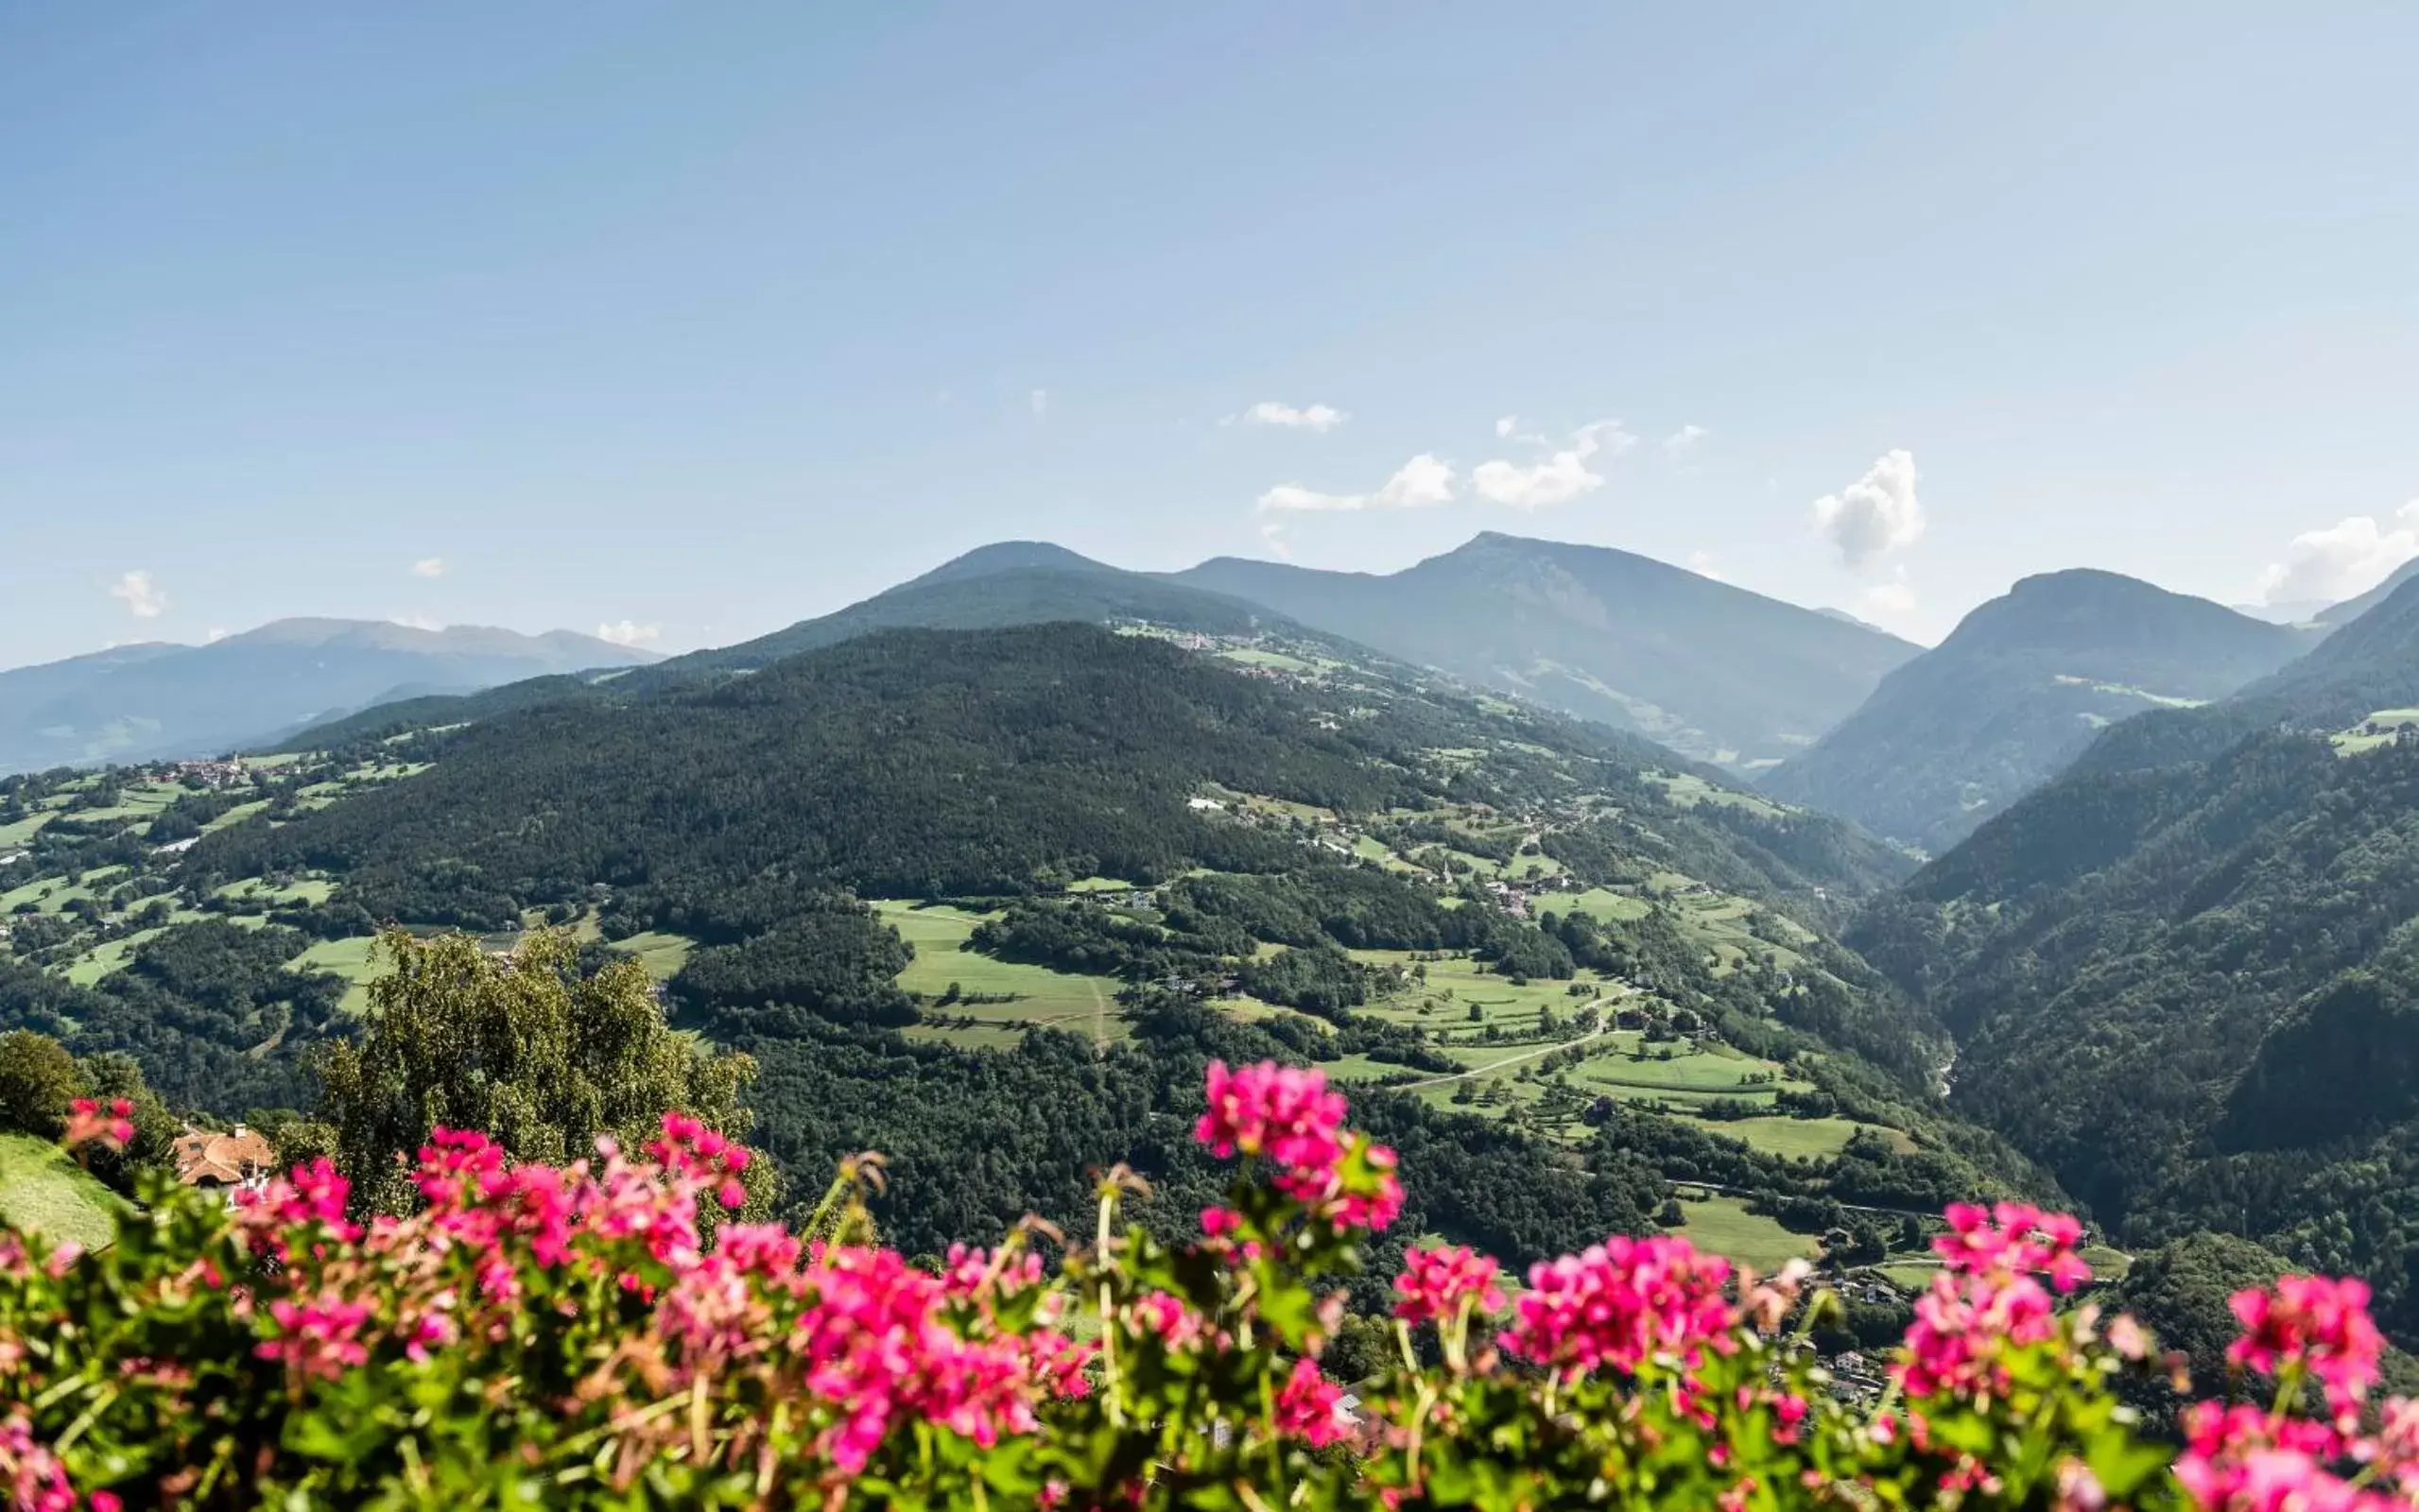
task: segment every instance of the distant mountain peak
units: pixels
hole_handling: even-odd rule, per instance
[[[0,772],[99,763],[207,755],[274,738],[292,729],[375,701],[399,687],[470,691],[543,675],[606,667],[628,668],[660,660],[656,654],[564,630],[531,636],[502,628],[458,626],[432,631],[381,621],[294,616],[198,646],[153,643],[0,673]]]
[[[1744,768],[1769,764],[1809,743],[1919,648],[1895,638],[1619,548],[1543,541],[1488,529],[1447,551],[1391,574],[1329,572],[1231,558],[1216,558],[1171,577],[1256,604],[1414,664],[1434,667],[1566,713],[1638,731],[1693,756]]]
[[[1877,634],[1888,635],[1892,633],[1879,626],[1836,607],[1823,606],[1813,611],[1827,618],[1872,631]]]
[[[1018,540],[990,543],[968,551],[903,584],[901,588],[967,579],[1007,572],[1041,570],[1113,573],[1122,571],[1052,542]]]
[[[1842,814],[1885,835],[1933,849],[1951,843],[2082,755],[2097,730],[2137,713],[2219,699],[2286,663],[2312,644],[2316,634],[2270,623],[2120,574],[2093,568],[2030,575],[1968,614],[1939,646],[1892,672],[1860,709],[1765,779],[1774,795]]]

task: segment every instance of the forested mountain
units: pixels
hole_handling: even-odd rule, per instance
[[[1864,704],[1808,750],[1765,776],[1764,786],[1775,796],[1847,816],[1880,833],[1934,850],[1948,846],[2081,755],[2103,727],[2146,711],[2203,703],[2228,695],[2297,656],[2318,637],[2112,573],[2079,570],[2032,576],[1971,612],[1942,644],[1892,672]]]
[[[1103,564],[1050,543],[1012,541],[978,548],[857,604],[750,641],[671,658],[610,690],[620,700],[761,668],[784,657],[837,644],[878,630],[897,628],[983,629],[1052,623],[1144,624],[1205,635],[1245,636],[1280,628],[1300,639],[1315,633],[1257,606]],[[467,722],[503,713],[603,694],[602,680],[554,678],[469,694],[400,699],[296,732],[285,747],[300,750],[434,724]],[[1339,647],[1352,655],[1373,655],[1356,647]]]
[[[1299,628],[1279,615],[1239,599],[1108,566],[1052,544],[1018,541],[985,546],[855,605],[740,644],[693,654],[669,663],[671,670],[758,668],[778,658],[841,643],[880,628],[976,629],[1055,622],[1144,621],[1176,629],[1223,635],[1250,634],[1260,628]]]
[[[415,782],[275,829],[245,828],[205,840],[189,864],[238,876],[303,867],[339,871],[373,915],[488,925],[605,883],[622,895],[705,873],[721,887],[782,866],[873,895],[1011,894],[1097,873],[1151,880],[1212,861],[1258,870],[1291,851],[1186,806],[1203,782],[1348,812],[1379,813],[1460,793],[1530,801],[1558,782],[1524,769],[1516,748],[1478,771],[1433,756],[1490,729],[1587,763],[1587,785],[1647,809],[1674,866],[1762,892],[1866,891],[1904,869],[1893,854],[1835,821],[1739,801],[1673,804],[1641,771],[1720,780],[1633,737],[1360,674],[1322,696],[1235,671],[1156,640],[1058,624],[978,636],[888,632],[778,662],[749,677],[677,681],[662,672],[582,687],[579,696],[422,738],[440,769]]]
[[[1941,1116],[1930,1088],[1946,1043],[1935,1024],[1823,932],[1852,901],[1905,874],[1900,855],[1834,819],[1782,808],[1640,738],[1472,693],[1438,676],[1328,657],[1324,641],[1053,625],[983,631],[882,630],[741,674],[701,669],[571,681],[464,724],[441,701],[416,729],[356,731],[342,746],[251,770],[229,792],[154,774],[21,781],[0,792],[0,818],[29,849],[0,866],[0,892],[19,900],[0,1020],[60,1037],[79,1056],[124,1049],[177,1095],[229,1117],[304,1093],[295,1057],[349,1029],[322,967],[360,981],[373,923],[467,927],[502,946],[544,921],[649,964],[681,1024],[756,1058],[756,1140],[810,1187],[838,1156],[874,1146],[893,1156],[885,1232],[927,1248],[1038,1210],[1079,1217],[1096,1166],[1132,1160],[1184,1223],[1203,1194],[1182,1135],[1204,1058],[1277,1057],[1332,1065],[1428,1186],[1416,1224],[1525,1258],[1669,1215],[1667,1177],[1721,1181],[1816,1235],[1845,1222],[1841,1201],[1912,1208],[2041,1180],[2001,1143]]]
[[[144,644],[0,674],[0,772],[107,762],[212,755],[403,693],[473,690],[551,673],[639,665],[656,660],[653,654],[563,630],[534,636],[468,626],[431,630],[378,622],[293,618],[199,646]]]
[[[2212,759],[2259,730],[2281,729],[2321,733],[2342,730],[2375,712],[2419,708],[2419,591],[2413,578],[2318,644],[2311,651],[2220,703],[2202,710],[2154,712],[2112,728],[2077,760],[2076,769],[2109,772]]]
[[[1529,540],[1487,532],[1454,551],[1389,576],[1322,572],[1274,563],[1220,558],[1174,576],[1174,580],[1234,595],[1417,664],[1428,665],[1587,718],[1639,731],[1689,755],[1736,767],[1754,768],[1795,754],[1864,701],[1885,674],[1917,655],[1919,647],[1847,620],[1773,600],[1655,560],[1612,549]]]
[[[1851,936],[1866,955],[1927,999],[1960,1037],[1954,1102],[2041,1158],[2097,1215],[2144,1243],[2210,1228],[2252,1237],[2305,1265],[2368,1275],[2400,1337],[2419,1336],[2419,742],[2397,732],[2419,687],[2419,587],[2408,585],[2303,660],[2222,705],[2154,715],[2110,730],[2092,756],[1992,821],[1870,910]]]

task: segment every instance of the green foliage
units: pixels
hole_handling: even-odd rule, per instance
[[[87,989],[38,970],[0,959],[0,1024],[27,1028],[57,1038],[78,1057],[118,1051],[133,1057],[153,1087],[174,1106],[235,1116],[251,1107],[293,1106],[308,1101],[310,1084],[298,1057],[338,1029],[344,983],[330,975],[286,969],[309,943],[302,936],[277,926],[250,930],[216,919],[168,928],[134,950],[126,968]]]
[[[647,1141],[667,1108],[682,1111],[729,1137],[743,1135],[751,1119],[739,1099],[755,1068],[744,1056],[707,1053],[667,1026],[645,971],[633,962],[617,963],[590,977],[579,974],[575,946],[562,934],[535,934],[505,959],[487,954],[467,936],[445,936],[425,942],[395,930],[381,937],[393,970],[370,988],[375,1010],[362,1039],[332,1045],[321,1062],[322,1111],[337,1160],[377,1211],[400,1211],[409,1197],[397,1170],[440,1126],[483,1132],[517,1159],[559,1163],[574,1158],[604,1134],[633,1147]]]
[[[55,1141],[63,1128],[71,1102],[83,1093],[83,1079],[71,1054],[54,1039],[20,1029],[0,1036],[0,1129]]]
[[[2013,1139],[2129,1242],[2147,1246],[2209,1228],[2248,1236],[2304,1265],[2361,1273],[2377,1288],[2380,1318],[2401,1339],[2419,1337],[2419,1106],[2412,1102],[2412,982],[2419,963],[2419,749],[2393,747],[2340,759],[2323,738],[2266,730],[2206,761],[2121,769],[2088,764],[2018,805],[1869,911],[1852,939],[1927,1002],[1960,1035],[1954,1104]]]
[[[1427,1307],[1392,1330],[1344,1316],[1335,1297],[1368,1279],[1364,1228],[1339,1204],[1382,1198],[1388,1161],[1362,1133],[1340,1139],[1320,1194],[1289,1194],[1272,1157],[1252,1159],[1219,1196],[1226,1237],[1171,1243],[1127,1220],[1135,1181],[1120,1169],[1095,1182],[1092,1221],[1068,1240],[1026,1224],[995,1249],[955,1253],[936,1276],[871,1246],[862,1161],[851,1165],[809,1220],[818,1249],[763,1227],[700,1237],[689,1218],[727,1166],[720,1146],[667,1125],[657,1165],[611,1157],[591,1170],[503,1169],[480,1141],[451,1140],[418,1173],[431,1208],[364,1231],[344,1222],[341,1181],[303,1172],[242,1211],[162,1183],[100,1252],[55,1258],[43,1239],[0,1232],[0,1465],[28,1495],[198,1507],[885,1507],[1013,1512],[1052,1505],[1421,1512],[1433,1508],[1932,1506],[2005,1509],[2101,1504],[2164,1512],[2187,1505],[2164,1447],[2138,1435],[2111,1388],[2136,1368],[2086,1314],[2024,1334],[1979,1321],[1964,1338],[1990,1388],[1950,1383],[1873,1404],[1835,1394],[1806,1338],[1865,1326],[1837,1297],[1788,1279],[1724,1291],[1725,1270],[1675,1246],[1571,1259],[1603,1288],[1566,1322],[1497,1321],[1500,1297],[1413,1286]],[[2032,1284],[2010,1274],[1970,1280],[1977,1292]],[[1347,1412],[1334,1377],[1359,1383]]]

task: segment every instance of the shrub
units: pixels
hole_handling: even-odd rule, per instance
[[[2359,1282],[2292,1277],[2237,1296],[2234,1364],[2275,1382],[2273,1408],[2195,1406],[2180,1451],[2144,1438],[2110,1385],[2153,1367],[2142,1330],[2053,1299],[2088,1278],[2073,1220],[2014,1205],[1950,1210],[1941,1261],[1875,1403],[1845,1400],[1806,1346],[1844,1314],[1800,1268],[1760,1279],[1670,1237],[1620,1239],[1537,1266],[1511,1297],[1493,1261],[1460,1248],[1410,1247],[1393,1285],[1392,1328],[1345,1316],[1342,1287],[1402,1203],[1391,1152],[1344,1126],[1344,1105],[1315,1071],[1212,1065],[1197,1140],[1240,1165],[1226,1203],[1201,1213],[1202,1239],[1172,1249],[1120,1221],[1131,1176],[1103,1177],[1097,1229],[1077,1243],[1031,1220],[999,1244],[919,1266],[873,1243],[859,1196],[879,1160],[852,1160],[801,1232],[730,1221],[702,1240],[700,1211],[743,1203],[747,1151],[677,1112],[643,1155],[600,1141],[593,1160],[513,1165],[486,1135],[441,1129],[419,1154],[416,1211],[358,1224],[344,1178],[321,1160],[227,1207],[164,1184],[95,1255],[0,1232],[0,1481],[19,1506],[900,1506],[936,1508],[1911,1507],[2408,1507],[2419,1484],[2419,1408],[2372,1401],[2379,1346]],[[1370,1376],[1351,1404],[1322,1362],[1350,1358]],[[70,1136],[108,1143],[130,1131],[81,1109]]]

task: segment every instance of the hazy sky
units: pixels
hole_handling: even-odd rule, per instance
[[[618,630],[665,649],[739,639],[843,604],[987,540],[1045,537],[1124,565],[1166,569],[1221,553],[1389,571],[1491,528],[1627,547],[1932,638],[2021,574],[2089,563],[2234,602],[2348,595],[2418,549],[2419,385],[2419,10],[2409,6],[1541,5],[0,5],[0,665],[307,613]]]

